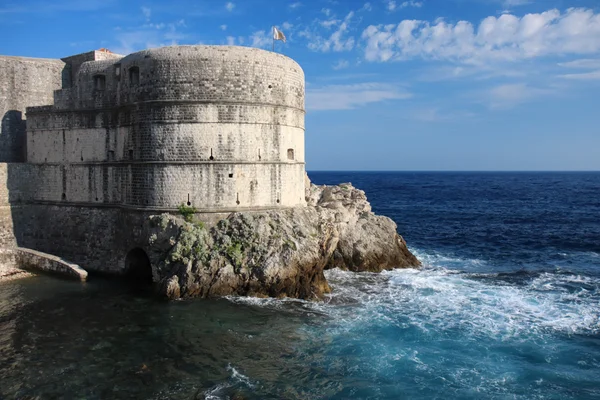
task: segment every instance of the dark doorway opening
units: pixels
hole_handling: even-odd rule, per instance
[[[150,261],[145,251],[140,248],[136,248],[128,252],[125,261],[125,277],[132,283],[144,286],[153,284],[152,273],[152,269]]]

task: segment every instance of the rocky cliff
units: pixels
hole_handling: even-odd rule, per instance
[[[168,298],[203,297],[230,295],[269,297],[291,297],[315,300],[331,290],[322,271],[331,268],[378,272],[395,268],[416,267],[420,264],[396,230],[396,225],[390,218],[374,215],[363,191],[356,189],[350,183],[336,186],[316,186],[307,182],[307,198],[309,206],[275,211],[233,213],[210,229],[198,222],[187,222],[181,218],[166,214],[151,217],[152,233],[150,238],[153,260],[159,260],[153,272],[160,293]]]

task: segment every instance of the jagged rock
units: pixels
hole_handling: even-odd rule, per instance
[[[388,218],[373,214],[364,192],[347,183],[336,186],[319,186],[308,184],[306,194],[308,207],[270,211],[233,213],[210,229],[206,229],[202,223],[189,223],[178,217],[166,214],[150,217],[154,232],[151,237],[152,259],[159,260],[153,273],[159,292],[168,298],[240,295],[263,297],[292,297],[306,299],[316,299],[329,292],[330,288],[323,273],[325,269],[337,267],[354,271],[370,271],[377,272],[394,268],[415,267],[421,264],[407,248],[405,241],[396,233],[396,224]]]

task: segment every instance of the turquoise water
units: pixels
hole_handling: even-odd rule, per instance
[[[351,182],[366,191],[376,211],[394,217],[411,248],[426,266],[421,270],[400,270],[378,274],[326,271],[334,292],[322,302],[242,298],[163,302],[115,283],[96,279],[83,286],[42,276],[0,284],[0,398],[193,399],[396,399],[400,398],[583,399],[600,398],[600,174],[493,174],[311,173],[311,178],[318,183]]]

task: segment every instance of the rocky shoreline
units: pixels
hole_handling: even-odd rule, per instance
[[[364,192],[347,183],[334,186],[316,186],[307,181],[306,192],[308,207],[259,212],[240,212],[232,214],[209,229],[201,222],[189,222],[180,217],[166,214],[151,217],[150,258],[156,260],[153,275],[159,294],[170,299],[232,295],[264,297],[289,297],[305,299],[318,299],[331,290],[323,273],[325,269],[340,268],[358,272],[366,271],[375,272],[397,268],[419,267],[420,262],[407,248],[406,243],[396,230],[396,225],[391,219],[373,214]]]

